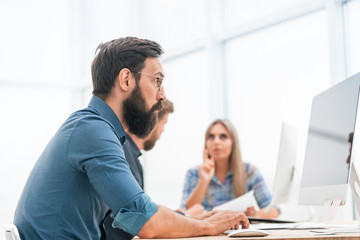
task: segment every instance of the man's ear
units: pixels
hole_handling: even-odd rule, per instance
[[[117,77],[116,83],[121,90],[124,91],[129,91],[131,88],[131,81],[133,80],[132,78],[131,71],[129,69],[125,68],[123,68],[119,73]]]

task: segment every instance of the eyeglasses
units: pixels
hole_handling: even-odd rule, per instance
[[[148,76],[156,78],[154,80],[159,91],[161,90],[164,78],[165,77],[162,77],[154,75],[141,72],[130,71],[133,73],[137,73],[139,74]]]

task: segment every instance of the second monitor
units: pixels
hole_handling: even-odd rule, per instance
[[[295,128],[289,124],[283,121],[281,133],[278,156],[275,177],[273,185],[273,195],[272,204],[284,204],[288,202],[289,197],[293,183],[295,171],[297,155],[297,132]]]

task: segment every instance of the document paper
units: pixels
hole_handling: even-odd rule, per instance
[[[249,206],[253,205],[253,204],[255,200],[254,196],[254,192],[253,190],[237,198],[218,206],[214,207],[215,210],[232,210],[241,211],[245,212]]]

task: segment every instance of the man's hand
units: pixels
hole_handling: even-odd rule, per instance
[[[175,238],[190,237],[212,235],[218,235],[233,227],[238,230],[240,224],[244,228],[249,228],[249,222],[244,212],[223,210],[215,210],[193,218],[184,216],[161,206],[160,205],[158,211],[147,221],[137,235],[141,238]]]
[[[209,212],[207,217],[204,218],[203,221],[207,221],[210,225],[210,229],[214,230],[213,231],[208,233],[208,235],[217,235],[222,233],[227,230],[228,230],[233,227],[238,230],[240,225],[241,225],[243,229],[248,228],[249,228],[249,222],[246,216],[243,212],[226,210],[217,210],[215,211]]]

